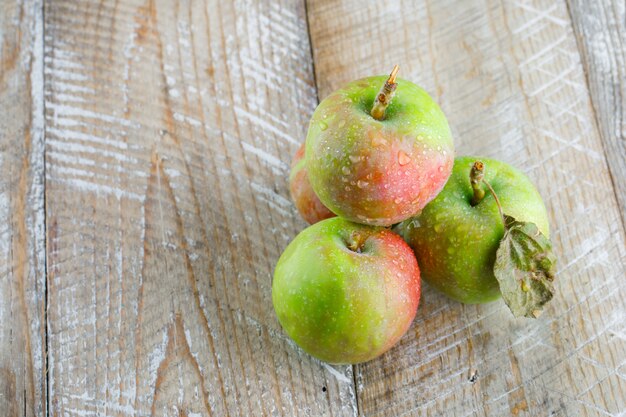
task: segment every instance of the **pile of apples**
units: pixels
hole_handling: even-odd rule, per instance
[[[326,362],[337,364],[352,364],[371,360],[391,348],[407,331],[416,314],[421,293],[420,274],[432,286],[462,303],[485,303],[503,296],[515,316],[537,317],[545,304],[552,298],[555,261],[548,238],[549,228],[546,210],[539,194],[529,179],[516,169],[502,162],[486,158],[454,157],[453,139],[445,115],[429,95],[417,85],[397,77],[397,65],[389,76],[375,76],[353,81],[324,99],[313,113],[305,142],[295,155],[289,180],[292,197],[303,218],[312,225],[304,230],[288,245],[276,265],[272,287],[273,305],[281,325],[291,338],[308,353]]]

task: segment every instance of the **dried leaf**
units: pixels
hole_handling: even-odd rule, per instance
[[[544,305],[552,299],[555,290],[553,284],[556,271],[556,257],[553,255],[551,241],[542,234],[534,223],[518,221],[510,216],[504,214],[505,224],[505,233],[496,254],[496,261],[494,267],[494,273],[498,281],[503,298],[515,317],[524,317],[537,318],[541,313]]]

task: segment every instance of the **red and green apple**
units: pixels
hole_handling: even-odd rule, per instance
[[[287,246],[276,266],[272,287],[273,304],[280,323],[289,336],[308,353],[326,362],[337,364],[352,364],[371,360],[391,348],[406,332],[415,316],[420,296],[420,275],[417,262],[410,248],[399,236],[387,229],[358,224],[337,217],[318,222],[304,230]]]
[[[396,78],[397,66],[389,78],[382,76],[368,77],[351,82],[331,94],[320,103],[312,116],[306,140],[306,167],[312,188],[323,204],[336,214],[354,222],[380,226],[390,226],[415,215],[441,191],[452,169],[454,149],[451,133],[445,116],[433,99],[421,88],[409,81]]]
[[[289,180],[290,190],[292,198],[301,216],[310,224],[335,216],[327,207],[323,205],[313,190],[309,180],[305,162],[305,144],[303,144],[296,153],[293,160]]]

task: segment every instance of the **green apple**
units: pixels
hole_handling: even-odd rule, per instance
[[[546,209],[540,195],[529,179],[521,172],[508,164],[488,158],[460,157],[455,159],[453,171],[443,190],[419,215],[398,225],[395,229],[413,249],[417,258],[424,280],[453,299],[466,303],[483,303],[497,299],[501,295],[499,285],[494,274],[494,266],[497,251],[504,234],[504,226],[494,196],[487,190],[482,199],[474,205],[474,192],[470,179],[470,172],[475,161],[480,160],[485,164],[484,181],[492,186],[504,213],[520,221],[534,223],[542,234],[549,237],[549,227]]]
[[[326,362],[338,364],[352,364],[370,360],[382,354],[394,345],[408,329],[416,313],[420,295],[420,281],[418,265],[412,251],[402,239],[388,229],[357,224],[338,217],[321,221],[302,231],[287,247],[277,263],[272,286],[272,298],[277,317],[287,334],[308,353]]]
[[[322,203],[337,215],[358,223],[382,226],[389,226],[416,215],[443,187],[452,169],[454,149],[451,133],[446,119],[440,108],[424,90],[407,80],[398,79],[393,72],[391,77],[375,76],[351,82],[331,94],[320,103],[312,116],[306,140],[306,165],[311,185]],[[381,97],[385,102],[381,112],[375,112]],[[386,86],[379,92],[381,85]]]

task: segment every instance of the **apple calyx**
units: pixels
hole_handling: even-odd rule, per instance
[[[515,317],[522,317],[537,318],[542,312],[543,306],[552,299],[555,291],[553,284],[556,272],[556,258],[552,251],[552,245],[549,239],[542,234],[534,223],[518,221],[511,216],[505,215],[505,233],[496,252],[496,261],[494,267],[494,274],[499,284],[503,299]]]
[[[485,192],[481,186],[481,182],[487,186],[497,205],[504,226],[505,232],[496,252],[496,260],[494,266],[494,274],[498,282],[503,299],[515,317],[539,318],[543,308],[553,297],[555,290],[553,284],[556,273],[556,258],[552,251],[552,245],[549,239],[531,222],[518,221],[514,217],[504,214],[499,198],[492,187],[484,178],[484,164],[480,161],[475,161],[470,172],[470,180],[474,193],[471,205],[475,206],[484,198]]]
[[[370,113],[376,120],[384,120],[386,108],[389,106],[394,95],[397,86],[396,79],[397,74],[399,70],[399,66],[395,65],[389,77],[379,92]]]

